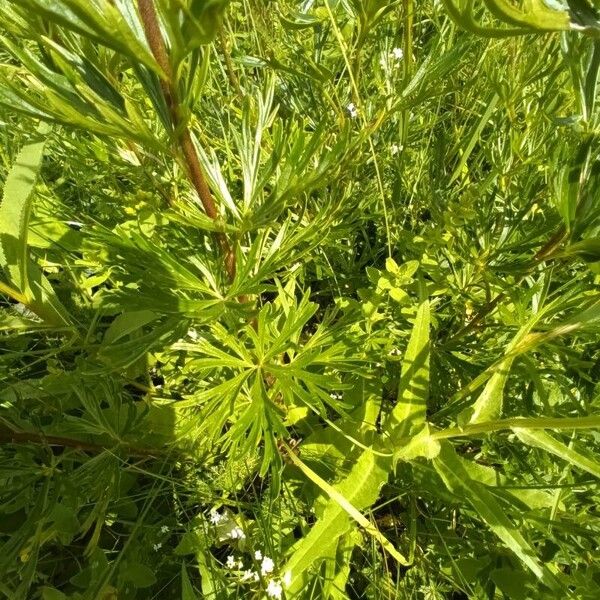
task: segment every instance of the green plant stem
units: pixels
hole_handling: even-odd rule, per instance
[[[525,273],[518,278],[514,285],[520,284],[523,280],[535,267],[541,263],[552,259],[554,255],[566,237],[566,233],[563,227],[561,227],[550,239],[535,255],[531,261],[525,268]],[[444,347],[450,348],[456,345],[457,341],[472,331],[478,328],[483,319],[493,311],[504,298],[508,295],[507,291],[502,291],[498,295],[488,302],[482,308],[469,323],[462,328],[451,338],[444,343]]]
[[[138,0],[138,8],[142,21],[146,38],[154,57],[162,71],[161,88],[171,115],[174,131],[180,132],[177,139],[178,149],[183,158],[189,178],[197,193],[206,214],[213,220],[219,220],[219,214],[213,197],[203,172],[196,149],[193,143],[190,130],[181,115],[181,110],[177,96],[177,91],[166,46],[162,34],[153,0]],[[234,279],[236,271],[236,264],[235,255],[224,233],[217,233],[216,238],[225,258],[225,269],[230,280]]]
[[[219,29],[218,38],[225,63],[227,75],[230,83],[234,89],[239,98],[243,98],[243,93],[241,89],[238,77],[236,75],[231,58],[223,30],[223,25]]]
[[[544,417],[532,418],[525,418],[519,417],[466,425],[463,427],[454,427],[439,431],[431,434],[431,438],[436,440],[460,437],[467,437],[472,435],[492,433],[504,430],[517,429],[544,429],[567,430],[600,428],[600,415],[594,415],[590,416],[569,418],[548,418]]]
[[[0,293],[3,293],[9,297],[27,306],[29,302],[29,298],[28,297],[12,287],[0,281]]]

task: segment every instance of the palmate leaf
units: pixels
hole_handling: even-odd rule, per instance
[[[42,49],[42,56],[37,56],[22,38],[25,34],[18,28],[14,34],[20,41],[16,43],[6,36],[0,38],[0,43],[23,67],[4,66],[1,75],[3,93],[13,92],[1,101],[7,103],[16,96],[21,100],[13,107],[28,112],[32,108],[37,109],[39,116],[45,120],[68,124],[101,134],[133,140],[155,149],[160,149],[160,143],[148,127],[135,103],[122,96],[119,87],[114,82],[114,74],[94,56],[81,55],[76,43],[67,38],[59,43],[40,32],[36,37],[37,46]],[[145,68],[135,63],[140,69]]]
[[[14,6],[13,10],[19,15],[23,21],[28,22],[33,17],[42,17],[48,21],[72,31],[96,43],[113,49],[125,55],[137,63],[141,63],[150,69],[160,74],[161,70],[146,45],[141,28],[133,30],[130,25],[131,19],[131,14],[123,10],[124,3],[117,3],[107,0],[61,0],[57,2],[53,0],[7,0]]]
[[[29,220],[31,212],[35,187],[41,166],[48,130],[44,128],[41,133],[44,137],[26,144],[20,152],[10,170],[4,185],[2,202],[0,206],[0,263],[11,286],[22,294],[25,305],[47,323],[56,326],[70,325],[70,317],[56,295],[51,285],[39,267],[30,258],[27,244]]]

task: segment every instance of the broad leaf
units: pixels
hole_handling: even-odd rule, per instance
[[[353,519],[380,543],[400,564],[407,564],[406,560],[359,511],[371,506],[376,500],[382,485],[386,482],[391,465],[391,459],[375,455],[372,451],[364,451],[356,462],[347,478],[336,486],[330,486],[290,452],[290,457],[293,463],[301,469],[305,475],[320,487],[330,498],[322,516],[312,528],[310,532],[293,547],[291,556],[283,571],[291,571],[292,577],[289,594],[297,594],[306,583],[307,573],[314,563],[318,563],[334,549],[339,538],[350,530]]]

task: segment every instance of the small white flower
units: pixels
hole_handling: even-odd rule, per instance
[[[258,574],[249,569],[244,571],[241,577],[241,581],[246,582],[244,581],[249,581],[258,578]]]
[[[284,574],[282,581],[284,585],[286,588],[290,586],[292,579],[292,574],[290,570],[287,570]]]
[[[351,118],[356,118],[358,115],[358,110],[354,103],[353,104],[352,102],[347,105],[347,109]]]
[[[165,533],[169,532],[169,527],[165,525],[163,525],[160,529],[161,533],[165,534]]]
[[[153,544],[153,547],[154,551],[157,551],[162,547],[162,543],[158,542],[160,543],[157,543]]]
[[[261,551],[260,550],[256,550],[254,554],[254,558],[258,561],[262,560],[263,556]]]
[[[187,333],[188,337],[195,341],[198,339],[199,335],[197,331],[195,329],[191,328],[190,328]]]
[[[233,569],[235,565],[234,555],[229,555],[227,558],[226,562],[226,566],[231,569]]]
[[[239,560],[237,564],[238,571],[239,570],[243,570],[243,565],[244,567],[242,560]]]
[[[269,597],[280,599],[282,595],[283,589],[281,583],[275,580],[271,580],[268,584],[266,592]]]
[[[391,145],[390,150],[392,156],[394,156],[398,154],[403,148],[402,146],[395,143]]]
[[[244,530],[236,525],[229,533],[229,537],[233,540],[242,540],[246,539],[246,535],[244,532]]]
[[[224,518],[223,516],[214,509],[213,508],[210,512],[209,517],[210,522],[214,525],[216,525],[220,523]]]
[[[264,575],[268,574],[272,572],[274,568],[274,564],[273,560],[269,557],[265,556],[262,561],[261,566],[261,574]]]
[[[404,56],[404,52],[402,48],[397,47],[392,50],[390,54],[394,59],[398,61],[402,60]]]
[[[231,531],[229,535],[230,539],[241,539],[239,540],[245,539],[246,536],[243,530],[238,526],[235,526]]]

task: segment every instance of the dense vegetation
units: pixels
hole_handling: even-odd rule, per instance
[[[600,59],[597,12],[591,0],[422,0],[0,0],[0,178],[4,190],[0,210],[0,592],[7,599],[71,600],[237,598],[600,599],[600,437],[600,158],[596,88]]]

